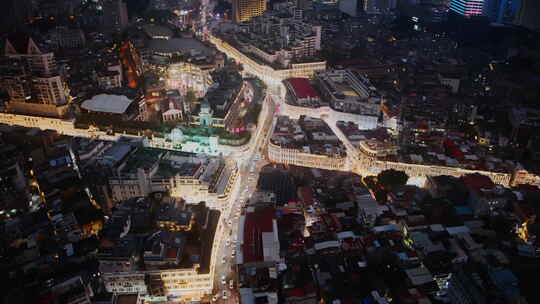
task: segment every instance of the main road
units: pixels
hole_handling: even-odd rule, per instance
[[[213,249],[216,250],[213,273],[214,275],[213,293],[215,302],[232,304],[239,302],[238,293],[238,283],[236,280],[236,256],[240,249],[237,242],[239,220],[242,209],[249,198],[256,189],[260,169],[265,164],[261,152],[266,145],[271,135],[275,120],[276,95],[266,94],[258,120],[257,128],[253,133],[247,149],[237,152],[229,157],[233,159],[237,162],[238,171],[237,181],[229,199],[229,205],[223,209],[222,219],[220,222],[221,227],[218,241]],[[227,296],[226,300],[223,296],[225,290]],[[230,286],[232,280],[232,290]]]

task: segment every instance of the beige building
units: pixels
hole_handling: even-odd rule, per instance
[[[154,149],[140,149],[130,155],[126,160],[119,164],[115,174],[109,178],[109,185],[111,189],[113,201],[121,201],[137,197],[144,197],[153,192],[168,192],[174,197],[182,198],[189,203],[197,203],[204,200],[209,207],[222,210],[221,201],[227,198],[236,179],[237,169],[234,162],[227,162],[220,158],[214,157],[203,157],[193,154]]]
[[[260,16],[266,11],[267,7],[266,0],[233,0],[233,20],[238,23],[246,21],[256,16]]]
[[[52,52],[47,51],[41,47],[30,37],[9,37],[6,41],[4,49],[4,56],[14,65],[10,66],[3,64],[1,74],[2,85],[10,96],[10,101],[7,107],[9,111],[20,113],[24,113],[58,117],[62,117],[67,111],[66,105],[68,102],[69,91],[62,77],[58,74],[56,61]]]

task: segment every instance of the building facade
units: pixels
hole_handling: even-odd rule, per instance
[[[9,111],[15,112],[60,117],[66,113],[69,93],[69,91],[65,82],[58,72],[56,61],[53,52],[47,51],[39,46],[31,37],[11,37],[6,40],[4,51],[4,62],[1,66],[1,75],[2,85],[10,96],[10,101],[7,107]]]
[[[482,16],[484,13],[484,8],[485,0],[452,0],[450,6],[450,10],[456,13],[465,17]]]
[[[260,16],[265,12],[267,8],[267,4],[265,0],[232,0],[233,8],[233,20],[238,23],[239,22],[243,22],[248,20],[256,16]]]

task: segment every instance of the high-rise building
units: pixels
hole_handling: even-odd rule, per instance
[[[386,11],[392,10],[396,8],[397,6],[397,0],[365,0],[363,1],[364,11],[368,14],[380,14],[385,12]]]
[[[536,0],[521,0],[521,6],[515,20],[515,24],[534,30],[540,30],[540,1]]]
[[[31,98],[31,82],[29,78],[29,74],[23,59],[4,58],[0,64],[0,70],[2,74],[0,87],[9,95],[11,101],[20,102],[25,102]]]
[[[486,0],[452,0],[450,6],[450,10],[460,15],[467,17],[478,16],[482,16],[484,13],[484,8]]]
[[[12,31],[19,28],[29,21],[33,11],[34,7],[31,0],[2,0],[2,12],[0,20],[0,28],[5,31]]]
[[[10,97],[8,108],[13,111],[22,113],[52,116],[63,116],[67,111],[68,92],[64,82],[58,71],[55,58],[53,53],[40,46],[30,37],[24,34],[18,33],[8,38],[5,42],[3,64],[0,65],[0,78],[3,87]]]
[[[103,24],[105,29],[111,31],[120,31],[124,29],[128,24],[128,14],[127,7],[126,3],[122,0],[103,0]]]
[[[362,1],[360,0],[340,0],[339,3],[339,10],[344,13],[350,16],[354,17],[358,16],[358,14],[361,8],[363,8],[362,5]]]
[[[513,23],[517,15],[520,10],[522,0],[486,0],[484,7],[484,11],[485,15],[489,17],[490,21],[502,24],[503,23]]]
[[[234,21],[238,23],[246,21],[256,16],[260,16],[266,11],[267,7],[266,0],[233,0],[233,15]]]

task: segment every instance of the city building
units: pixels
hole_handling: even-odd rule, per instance
[[[291,64],[297,62],[308,62],[314,60],[317,54],[321,49],[321,26],[305,22],[300,18],[295,18],[295,8],[292,6],[282,8],[278,10],[269,10],[260,16],[253,18],[238,25],[239,31],[236,32],[233,38],[243,51],[251,54],[269,65],[284,68],[290,67]]]
[[[117,32],[123,30],[127,26],[128,22],[128,14],[127,5],[125,1],[119,0],[103,0],[102,4],[103,18],[103,27],[105,31],[115,31]]]
[[[100,71],[96,72],[96,77],[98,85],[101,89],[108,90],[110,89],[122,87],[122,73],[114,70],[106,70],[104,71]]]
[[[83,114],[96,116],[97,115],[112,120],[118,119],[122,121],[132,120],[137,117],[139,108],[139,101],[129,98],[124,95],[98,94],[89,99],[82,102],[80,106],[81,111]]]
[[[170,232],[166,230],[153,230],[149,212],[151,204],[148,199],[140,198],[125,201],[119,204],[112,216],[107,222],[103,230],[103,235],[97,256],[99,261],[99,267],[106,290],[119,295],[134,295],[138,294],[142,301],[159,301],[163,299],[173,299],[187,301],[192,299],[201,298],[211,293],[212,289],[212,277],[210,269],[212,265],[214,236],[217,232],[217,224],[219,220],[219,211],[210,210],[202,203],[195,205],[182,205],[199,228],[195,230]],[[174,201],[167,197],[159,203],[158,208],[163,208]]]
[[[57,48],[80,48],[85,46],[86,42],[84,33],[81,29],[75,28],[75,29],[59,26],[50,31],[51,38],[53,45]]]
[[[307,78],[290,78],[283,81],[284,84],[287,91],[286,97],[288,102],[292,104],[304,107],[308,107],[317,108],[321,106],[328,105],[321,102],[321,98],[317,92],[310,83]]]
[[[381,105],[383,98],[377,91],[375,87],[371,84],[368,78],[353,70],[328,70],[315,73],[315,79],[322,94],[323,98],[327,100],[332,108],[337,111],[348,113],[360,114],[362,116],[361,120],[358,124],[360,129],[373,129],[377,127],[378,117],[381,111]]]
[[[267,4],[265,0],[232,0],[233,10],[233,21],[239,23],[237,22],[242,22],[247,21],[256,16],[259,16],[265,12],[267,8]]]
[[[51,292],[54,299],[60,303],[73,304],[90,304],[92,303],[91,299],[94,295],[92,288],[90,286],[86,286],[81,277],[82,276],[76,276],[56,285],[51,288]]]
[[[34,39],[24,34],[18,34],[7,38],[3,55],[8,59],[2,66],[3,71],[2,74],[3,86],[10,96],[10,101],[7,108],[12,112],[41,115],[45,116],[62,117],[67,113],[68,108],[66,105],[69,100],[69,91],[62,77],[59,75],[55,58],[53,52],[47,50],[44,46],[38,45]]]
[[[452,0],[450,6],[450,10],[456,13],[465,17],[480,16],[484,15],[484,10],[485,0]]]
[[[521,0],[486,0],[485,8],[484,10],[486,15],[489,17],[490,21],[502,24],[506,23],[510,24],[514,23],[516,17],[520,10],[521,6]]]
[[[382,14],[387,12],[396,8],[398,0],[364,0],[363,5],[363,7],[364,11],[368,14]]]
[[[116,163],[114,174],[109,177],[109,185],[111,189],[113,200],[120,201],[132,198],[144,197],[153,192],[168,192],[174,197],[182,198],[188,202],[193,203],[204,201],[211,207],[217,209],[226,207],[220,204],[221,200],[227,197],[236,178],[236,165],[216,157],[199,158],[196,154],[155,149],[140,148],[124,157],[117,157],[122,160]]]
[[[338,4],[339,6],[339,10],[344,13],[352,17],[354,17],[358,16],[360,10],[363,10],[364,8],[362,5],[362,1],[360,0],[340,0]]]
[[[533,0],[521,0],[521,7],[516,17],[515,22],[516,24],[536,31],[540,29],[540,21],[537,17],[540,13],[540,2]]]

